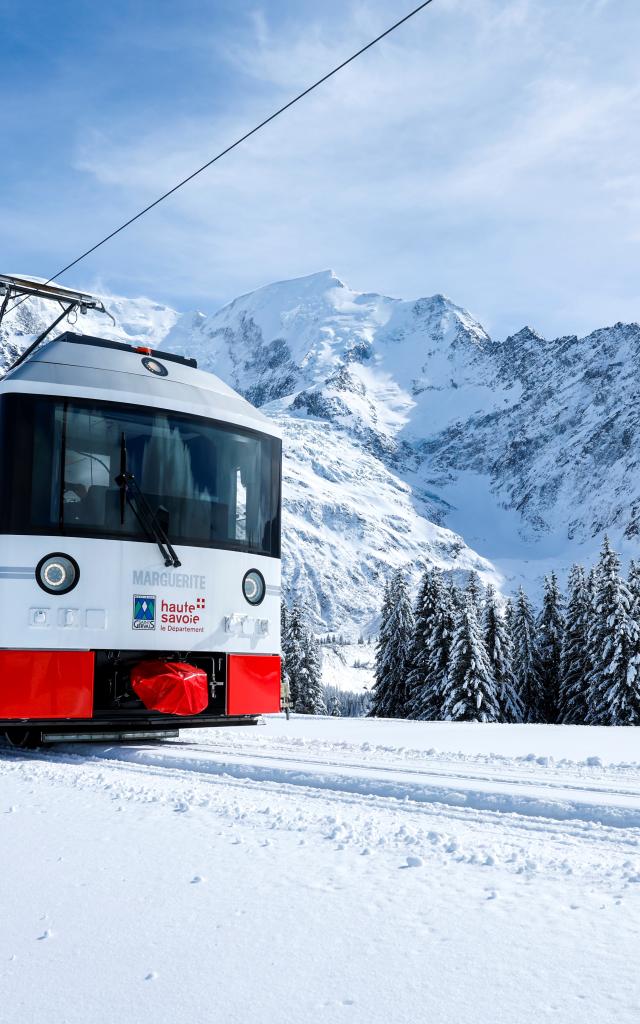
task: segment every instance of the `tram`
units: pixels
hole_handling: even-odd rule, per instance
[[[58,741],[174,736],[178,728],[256,723],[260,714],[280,711],[280,528],[281,438],[275,425],[217,377],[198,369],[195,360],[135,343],[128,344],[66,331],[51,342],[39,338],[0,381],[0,732],[14,745],[29,746]]]

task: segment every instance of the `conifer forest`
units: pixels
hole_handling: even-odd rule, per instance
[[[436,568],[425,568],[416,594],[410,592],[405,571],[398,569],[387,580],[382,600],[380,628],[375,647],[375,682],[371,694],[341,693],[338,688],[321,686],[320,644],[314,636],[302,605],[296,602],[283,610],[283,653],[291,709],[299,713],[446,721],[610,725],[640,725],[640,563],[632,562],[626,575],[621,572],[620,558],[605,537],[598,563],[589,570],[575,563],[563,591],[554,572],[545,577],[541,606],[536,608],[521,586],[515,596],[504,599],[490,585],[485,588],[473,571],[462,587]]]

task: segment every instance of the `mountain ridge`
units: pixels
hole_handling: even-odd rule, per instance
[[[117,321],[115,331],[88,317],[92,331],[126,341],[139,340],[196,357],[202,368],[211,370],[277,420],[285,434],[284,534],[286,583],[308,601],[319,629],[364,632],[374,630],[383,578],[394,566],[434,564],[459,574],[474,569],[505,592],[524,580],[531,586],[550,566],[563,571],[574,557],[590,560],[606,529],[628,557],[636,552],[640,520],[640,470],[635,454],[640,435],[634,384],[640,364],[640,325],[618,323],[587,335],[548,340],[529,326],[498,342],[462,307],[440,294],[409,301],[350,289],[332,270],[322,272],[262,287],[237,298],[214,313],[181,313],[147,299],[104,298]],[[0,331],[0,358],[27,345],[45,312],[41,307],[26,303]]]

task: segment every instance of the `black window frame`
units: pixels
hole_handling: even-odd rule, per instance
[[[67,411],[70,407],[83,410],[96,408],[127,413],[151,412],[196,423],[206,424],[227,433],[239,433],[250,438],[268,442],[272,445],[271,500],[275,515],[275,523],[272,527],[271,552],[240,541],[212,541],[175,539],[175,545],[216,550],[227,550],[245,554],[277,559],[281,558],[282,483],[282,440],[276,436],[231,422],[169,408],[73,396],[11,391],[0,393],[0,535],[71,537],[143,543],[150,543],[146,534],[134,534],[83,527],[70,527],[62,521],[62,485],[60,491],[60,515],[56,530],[50,523],[46,528],[30,525],[23,507],[19,528],[16,528],[16,516],[11,495],[6,495],[8,461],[12,470],[11,484],[21,478],[23,483],[23,493],[31,493],[31,474],[35,450],[35,439],[33,433],[30,459],[19,459],[14,452],[21,439],[14,434],[20,425],[20,417],[16,426],[8,416],[11,406],[18,407],[23,416],[29,401],[39,401],[62,407],[64,412],[61,445],[61,467],[64,466]],[[28,489],[24,484],[28,477],[30,483]]]

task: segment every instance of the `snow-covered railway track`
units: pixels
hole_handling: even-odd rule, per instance
[[[552,790],[591,793],[612,796],[627,796],[637,798],[640,804],[640,772],[636,771],[615,777],[615,786],[604,784],[597,778],[576,777],[571,771],[554,766],[553,770],[546,769],[544,775],[537,764],[533,769],[521,763],[509,770],[501,761],[494,767],[485,766],[484,771],[479,771],[472,758],[468,770],[458,770],[459,759],[440,758],[440,764],[434,765],[430,762],[424,767],[412,767],[415,761],[376,763],[372,760],[331,759],[307,753],[303,756],[280,752],[282,748],[265,751],[258,749],[248,751],[215,743],[203,744],[180,741],[176,743],[167,743],[167,749],[174,749],[182,754],[191,751],[199,755],[212,753],[215,758],[228,757],[249,761],[277,764],[294,764],[298,766],[316,766],[362,771],[416,776],[426,779],[438,779],[461,780],[465,782],[490,782],[506,786],[534,786]]]
[[[571,837],[640,849],[640,793],[611,787],[589,790],[584,784],[573,787],[567,784],[536,786],[531,779],[517,780],[500,777],[438,773],[395,766],[294,757],[222,750],[214,743],[203,749],[194,743],[157,746],[64,747],[34,754],[4,750],[0,759],[0,772],[14,763],[38,772],[52,771],[74,785],[111,773],[128,779],[146,800],[153,786],[176,787],[169,799],[199,807],[210,798],[211,787],[247,795],[264,805],[276,797],[288,804],[329,801],[359,807],[368,813],[382,809],[399,820],[410,814],[468,823],[477,822],[490,831],[507,824],[514,831]]]
[[[87,756],[103,761],[118,761],[145,767],[183,773],[186,778],[223,776],[256,783],[352,794],[357,797],[402,800],[420,804],[437,804],[475,810],[563,821],[574,820],[620,828],[640,829],[640,791],[623,787],[592,788],[566,779],[556,783],[548,779],[518,778],[472,772],[439,772],[394,765],[275,755],[242,751],[223,752],[213,746],[203,749],[194,744],[153,747],[108,747],[97,753],[94,748],[86,748]]]

